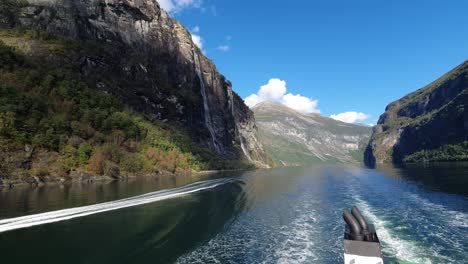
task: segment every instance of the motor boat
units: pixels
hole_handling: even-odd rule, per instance
[[[374,225],[368,223],[356,206],[351,208],[351,212],[348,208],[343,211],[343,217],[346,223],[344,238],[344,263],[347,264],[385,264],[384,263],[381,251],[381,245],[375,229]]]

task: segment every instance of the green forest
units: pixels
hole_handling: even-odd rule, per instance
[[[410,163],[428,162],[441,161],[464,161],[468,160],[468,141],[465,141],[459,144],[455,144],[445,145],[441,147],[436,149],[426,150],[422,150],[405,157],[404,161]]]
[[[73,71],[47,67],[29,59],[13,48],[0,41],[0,154],[0,176],[13,177],[23,177],[27,175],[38,177],[53,176],[66,178],[70,171],[75,170],[93,174],[110,176],[151,174],[161,172],[175,173],[179,170],[188,170],[227,169],[249,166],[236,161],[229,161],[221,159],[213,152],[192,142],[189,134],[183,128],[160,122],[149,122],[142,114],[136,113],[112,96],[89,88],[74,75]],[[17,170],[15,160],[21,159],[26,145],[34,150],[30,164],[15,175]],[[28,32],[28,39],[32,36],[41,38],[40,34]]]

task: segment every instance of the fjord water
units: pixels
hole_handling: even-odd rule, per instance
[[[192,177],[146,178],[128,182],[31,188],[18,188],[0,191],[0,247],[4,263],[148,263],[342,263],[342,241],[344,225],[341,215],[343,208],[357,205],[368,220],[374,223],[383,246],[383,253],[389,262],[399,259],[421,263],[465,263],[468,259],[468,163],[448,163],[428,166],[409,166],[405,168],[381,167],[376,170],[353,167],[332,166],[307,168],[288,168]]]

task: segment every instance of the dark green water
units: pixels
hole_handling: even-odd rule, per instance
[[[368,219],[375,224],[383,246],[383,253],[389,263],[397,258],[421,263],[466,263],[468,259],[468,163],[448,164],[425,166],[409,166],[405,168],[382,167],[377,170],[347,167],[292,168],[224,174],[193,178],[188,177],[149,179],[101,184],[44,187],[36,189],[18,188],[0,192],[0,250],[2,263],[305,263],[342,263],[342,239],[344,227],[341,214],[343,208],[357,205]]]

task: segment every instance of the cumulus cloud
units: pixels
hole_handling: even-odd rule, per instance
[[[321,112],[317,109],[318,101],[316,100],[311,100],[310,98],[299,95],[287,94],[283,97],[283,104],[288,107],[304,113],[319,113]]]
[[[349,111],[351,112],[346,112],[329,116],[333,119],[341,121],[347,123],[355,123],[360,121],[364,121],[370,118],[371,116],[367,114],[361,113],[363,112],[359,112]]]
[[[184,9],[192,7],[196,7],[196,8],[200,7],[202,0],[158,0],[159,3],[161,7],[165,10],[170,13],[177,13],[183,10]]]
[[[252,107],[258,104],[259,103],[263,102],[265,100],[262,100],[257,94],[253,94],[244,99],[245,104],[249,106],[250,107]]]
[[[275,101],[295,110],[304,113],[320,113],[320,110],[317,109],[318,101],[298,94],[295,95],[287,92],[286,82],[277,78],[273,78],[265,85],[261,86],[259,91],[255,94],[253,94],[245,98],[245,102],[248,106],[252,107],[259,103],[266,101]]]
[[[203,40],[201,36],[199,35],[193,34],[192,32],[192,40],[196,46],[200,48],[202,51],[203,49]]]
[[[274,78],[269,80],[268,84],[261,86],[259,91],[258,93],[259,97],[263,99],[265,101],[270,100],[274,101],[279,100],[286,94],[287,90],[286,86],[286,82],[282,80]]]
[[[192,40],[195,45],[203,51],[203,45],[204,41],[203,38],[199,35],[200,29],[200,27],[198,26],[196,26],[190,31]]]
[[[174,6],[171,0],[158,0],[159,3],[161,7],[162,8],[168,12],[170,12],[174,7]]]

